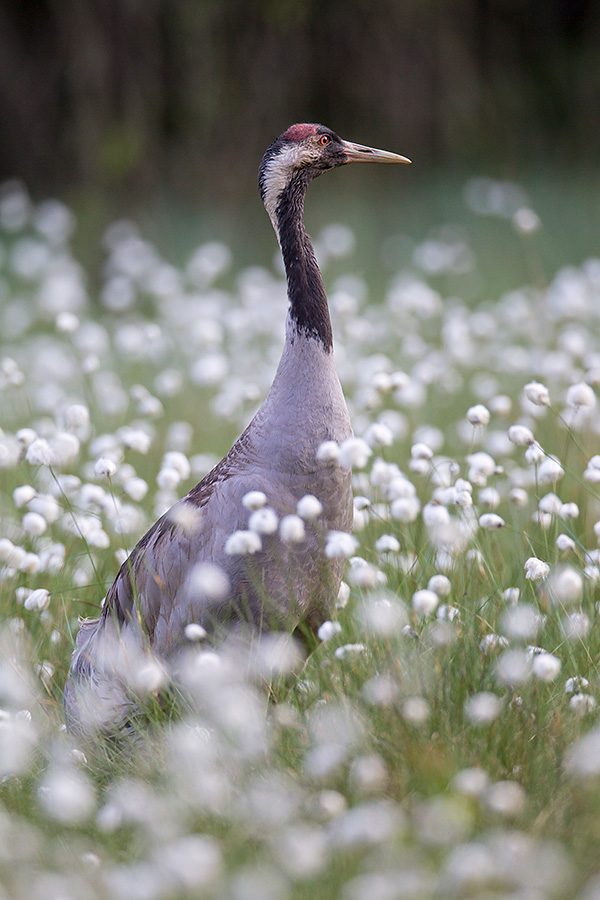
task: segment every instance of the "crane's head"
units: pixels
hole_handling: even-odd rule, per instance
[[[284,192],[297,185],[305,188],[306,184],[326,170],[355,162],[388,163],[411,163],[409,159],[397,154],[345,141],[329,128],[318,124],[296,124],[287,129],[265,152],[259,170],[259,190],[266,208],[276,228],[276,212],[279,201]]]

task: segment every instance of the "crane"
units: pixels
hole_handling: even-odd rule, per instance
[[[185,627],[195,624],[218,640],[220,635],[244,628],[255,631],[293,629],[300,621],[313,631],[330,615],[342,577],[343,559],[325,557],[324,536],[330,531],[350,532],[353,514],[350,471],[330,460],[317,458],[317,451],[324,441],[342,442],[352,435],[350,419],[334,363],[332,328],[323,280],[303,220],[306,186],[324,171],[351,163],[410,163],[404,156],[342,140],[333,130],[318,124],[296,124],[287,129],[267,149],[259,167],[259,192],[277,235],[285,267],[289,304],[283,352],[270,391],[259,410],[224,459],[149,529],[122,565],[106,597],[100,617],[82,621],[65,688],[64,702],[68,727],[75,733],[108,726],[127,715],[127,678],[114,661],[124,647],[145,648],[162,661],[174,658],[185,643]],[[248,497],[267,498],[271,522],[295,513],[298,502],[307,495],[319,498],[321,515],[297,529],[292,541],[265,524],[265,512],[260,536],[248,529]]]

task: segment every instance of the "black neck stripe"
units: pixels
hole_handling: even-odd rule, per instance
[[[333,344],[332,330],[327,299],[320,270],[315,257],[313,248],[303,222],[304,199],[306,190],[310,177],[306,170],[298,170],[292,177],[279,197],[276,213],[280,243],[286,271],[291,318],[295,321],[299,332],[303,332],[320,340],[327,351],[331,351]]]

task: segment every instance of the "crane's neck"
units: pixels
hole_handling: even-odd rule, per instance
[[[331,353],[333,345],[332,330],[327,299],[320,270],[317,263],[312,245],[303,223],[304,201],[307,186],[310,179],[300,169],[292,177],[279,196],[273,219],[283,257],[287,280],[291,331],[288,335],[289,339],[294,340],[294,333],[307,335],[319,341],[327,353]]]

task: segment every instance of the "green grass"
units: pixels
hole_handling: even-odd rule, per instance
[[[597,386],[600,290],[589,269],[573,268],[573,294],[558,302],[554,271],[568,263],[578,267],[595,251],[586,211],[593,200],[579,183],[531,177],[527,192],[543,223],[540,232],[519,236],[505,219],[477,217],[460,204],[463,182],[406,188],[402,211],[388,197],[371,210],[368,183],[354,206],[331,201],[324,184],[315,193],[313,234],[332,221],[348,222],[357,235],[353,255],[329,261],[324,273],[332,297],[344,275],[359,275],[368,287],[368,300],[334,307],[334,326],[345,390],[359,435],[374,421],[396,421],[392,446],[376,448],[364,472],[355,472],[355,494],[369,498],[356,553],[371,567],[373,586],[365,586],[356,561],[346,570],[351,598],[335,615],[342,629],[299,664],[272,676],[248,660],[215,667],[203,645],[190,649],[202,665],[187,674],[185,699],[173,705],[150,692],[142,701],[146,715],[133,737],[74,751],[62,728],[62,691],[80,615],[94,616],[118,568],[117,551],[130,549],[169,498],[159,497],[156,479],[174,422],[193,426],[187,454],[224,454],[266,390],[279,347],[277,277],[249,300],[239,279],[253,259],[269,266],[276,247],[262,219],[243,250],[247,232],[217,217],[214,235],[232,245],[234,265],[204,290],[191,289],[181,272],[196,239],[185,216],[161,219],[154,233],[184,285],[163,295],[152,283],[130,275],[135,301],[124,312],[103,310],[94,280],[73,335],[56,331],[55,315],[37,301],[50,269],[28,278],[11,269],[12,250],[24,234],[3,233],[5,293],[0,313],[13,329],[0,349],[0,373],[11,374],[5,358],[16,360],[25,380],[0,391],[0,538],[36,557],[29,568],[0,543],[0,708],[0,883],[7,898],[171,898],[396,900],[402,898],[584,898],[580,890],[596,871],[600,825],[600,763],[578,738],[597,733],[600,641],[597,619],[599,486],[583,477],[600,429],[597,407],[565,426],[565,389],[584,379]],[[452,535],[444,540],[419,517],[409,523],[393,518],[387,489],[368,478],[375,456],[398,464],[424,506],[432,500],[445,457],[456,461],[455,477],[471,478],[475,517],[436,494],[448,507]],[[413,250],[435,225],[458,224],[475,262],[469,273],[428,275],[414,269]],[[79,435],[80,450],[63,466],[37,467],[12,450],[12,436],[27,427],[52,440],[64,428]],[[558,457],[565,477],[546,484],[520,448],[499,439],[517,419],[529,425],[546,454]],[[521,680],[502,679],[509,651],[524,657],[529,644],[557,656],[562,667],[550,683],[526,671]],[[28,533],[12,491],[25,483],[59,502],[42,535]],[[397,273],[409,273],[440,294],[431,311],[399,306],[386,292]],[[456,612],[454,619],[416,613],[411,598],[442,570],[450,580],[450,594],[439,601]],[[507,631],[508,587],[540,615],[538,632],[522,639]],[[420,475],[409,467],[414,434],[424,426],[436,426],[443,445]],[[403,370],[422,387],[421,400],[371,390],[373,373]],[[138,384],[157,396],[155,377],[170,368],[183,374],[181,389],[162,400],[157,416],[142,406]],[[578,506],[579,517],[532,521],[539,502],[550,490]],[[92,475],[101,435],[113,435],[120,463],[111,483]],[[504,527],[494,532],[476,526],[484,486],[497,488]],[[189,377],[194,360],[222,352],[228,371],[212,384],[198,385]],[[465,413],[477,401],[493,407],[498,394],[511,398],[511,412],[493,412],[487,428],[465,428]],[[160,326],[160,338],[149,353],[128,350],[125,328],[144,329],[148,323]],[[534,379],[549,385],[551,409],[520,407],[523,386]],[[564,564],[581,574],[581,593],[570,602],[552,591]],[[148,455],[125,448],[118,429],[130,424],[151,434]],[[479,484],[466,457],[480,448],[492,453],[497,469]],[[488,722],[469,718],[469,703],[484,691],[500,699]],[[213,343],[178,304],[193,293],[197,317],[218,326]],[[143,514],[123,536],[113,514],[116,501]],[[587,679],[587,711],[573,709],[568,678]],[[91,427],[65,426],[65,407],[86,404]],[[533,555],[550,565],[547,580],[526,579],[524,564]],[[134,474],[148,481],[148,494],[133,504],[124,489]],[[46,609],[26,609],[23,589],[50,591]],[[566,615],[585,613],[590,625],[579,637],[569,634]],[[401,552],[380,553],[375,543],[383,533],[397,537]],[[485,636],[506,633],[509,645],[483,650]],[[28,326],[14,328],[16,307],[32,310]],[[571,535],[576,549],[562,552],[555,543],[560,533]],[[521,300],[501,299],[504,292],[526,284]],[[60,473],[77,475],[82,485],[59,485]],[[510,491],[525,485],[524,505],[513,502]],[[195,483],[193,474],[174,490],[179,497]],[[104,489],[94,502],[86,485]],[[251,381],[257,390],[238,398]]]

